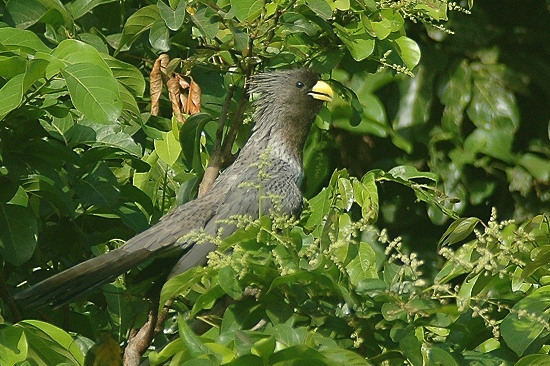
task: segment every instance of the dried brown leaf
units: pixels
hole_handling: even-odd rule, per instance
[[[159,114],[159,103],[163,87],[163,71],[166,67],[169,62],[169,56],[166,54],[161,54],[155,61],[152,70],[150,74],[150,84],[151,106],[151,114],[155,116]]]
[[[176,117],[179,122],[184,122],[185,120],[182,114],[182,110],[183,110],[180,97],[181,93],[178,78],[176,74],[168,79],[167,83],[167,87],[172,107],[172,112]]]
[[[183,112],[185,113],[185,107],[187,104],[187,99],[188,99],[186,95],[182,93],[180,95],[180,101],[181,105],[184,110]]]
[[[181,74],[177,74],[178,81],[180,85],[180,87],[184,90],[188,89],[190,86],[189,82],[187,82]]]
[[[154,63],[153,68],[150,74],[150,84],[151,106],[151,115],[158,115],[159,111],[159,102],[163,86],[162,73],[160,70],[161,64],[158,58]]]
[[[169,63],[170,61],[170,59],[168,55],[166,54],[162,54],[160,55],[159,55],[158,59],[160,59],[162,71],[164,71]]]
[[[186,110],[189,115],[200,113],[201,103],[201,89],[199,85],[195,82],[193,78],[191,78],[190,88],[189,89],[187,101],[187,106]]]

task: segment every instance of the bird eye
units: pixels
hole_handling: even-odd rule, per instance
[[[300,88],[304,87],[304,83],[300,81],[299,80],[296,84],[296,87]]]

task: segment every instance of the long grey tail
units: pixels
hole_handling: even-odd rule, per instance
[[[144,248],[140,250],[129,252],[122,247],[86,261],[53,276],[35,285],[16,294],[14,299],[26,308],[37,308],[46,304],[50,303],[57,306],[63,304],[108,282],[144,261],[152,255],[151,251]]]
[[[110,281],[116,277],[148,259],[162,253],[173,252],[185,253],[180,262],[180,267],[187,270],[190,266],[199,265],[205,262],[207,253],[216,248],[207,245],[196,246],[191,242],[178,242],[184,235],[196,229],[203,228],[213,215],[217,196],[211,194],[180,206],[166,215],[156,224],[147,230],[133,237],[119,248],[81,263],[16,294],[14,299],[26,308],[36,308],[49,303],[60,305],[86,293]]]

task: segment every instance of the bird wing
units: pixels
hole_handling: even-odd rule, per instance
[[[209,236],[214,237],[226,238],[237,230],[237,220],[244,217],[254,220],[263,215],[274,213],[290,215],[298,213],[302,203],[302,195],[294,179],[290,176],[284,174],[285,168],[277,173],[276,179],[269,178],[261,182],[258,177],[258,170],[254,168],[248,168],[239,175],[229,175],[233,181],[227,185],[230,189],[225,191],[211,218],[204,224],[204,233]],[[171,271],[170,277],[176,275],[196,266],[202,265],[206,263],[208,253],[217,249],[217,245],[207,241],[199,244],[194,243],[181,257]]]

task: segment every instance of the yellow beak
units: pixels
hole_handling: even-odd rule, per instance
[[[331,87],[325,82],[320,80],[313,86],[311,90],[308,94],[309,95],[316,99],[324,101],[331,102],[333,98],[333,91]]]

